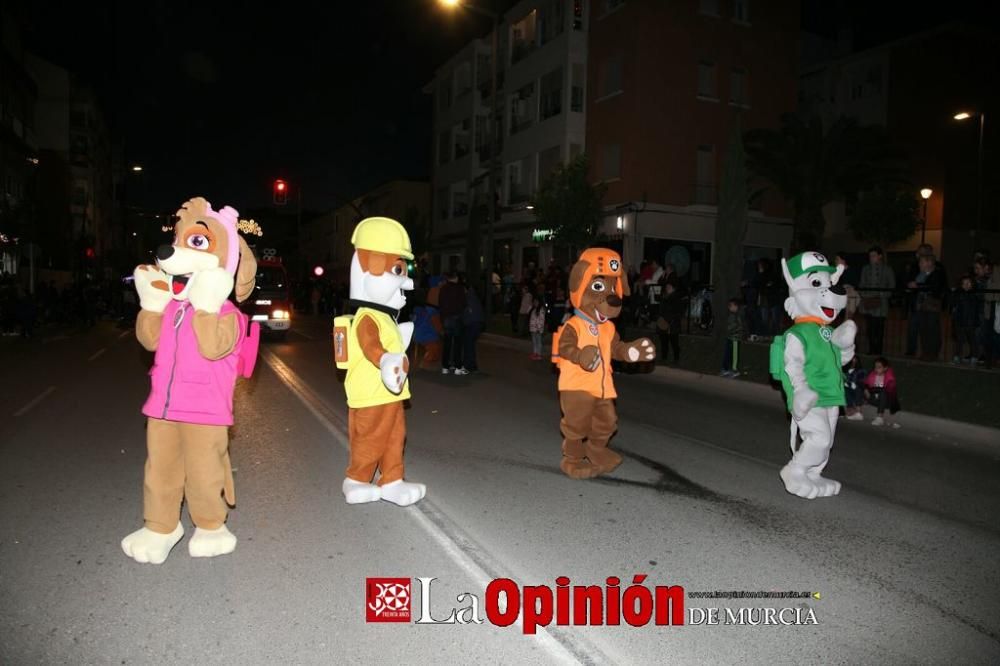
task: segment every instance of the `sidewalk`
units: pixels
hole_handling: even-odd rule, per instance
[[[1000,391],[1000,377],[995,373],[983,373],[981,379],[990,379],[994,385],[990,392],[976,382],[962,393],[970,395],[978,391],[993,396],[991,403],[983,396],[975,412],[981,419],[969,421],[944,418],[936,414],[920,413],[904,409],[898,416],[899,423],[908,430],[937,434],[950,438],[960,439],[973,445],[978,451],[993,455],[1000,449],[1000,401],[995,397]],[[679,386],[701,385],[711,392],[728,394],[784,409],[781,390],[767,381],[754,380],[757,375],[766,374],[766,365],[752,360],[745,367],[745,380],[727,379],[708,372],[671,367],[659,362],[649,376],[656,381]],[[530,340],[497,333],[485,333],[480,337],[483,342],[529,354],[531,347]],[[920,364],[934,371],[961,373],[967,377],[980,379],[979,374],[950,367],[939,367],[932,364]],[[906,396],[917,393],[918,386],[907,390]],[[763,355],[766,360],[767,345],[753,345],[764,349]],[[945,402],[948,396],[937,394],[938,401]],[[910,401],[917,405],[917,395],[911,395]],[[682,338],[682,350],[685,342]]]

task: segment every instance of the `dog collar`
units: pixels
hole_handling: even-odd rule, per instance
[[[818,317],[806,316],[808,317],[799,317],[794,320],[795,324],[808,323],[813,323],[822,326],[829,326],[828,322]]]
[[[397,321],[401,310],[394,309],[387,306],[359,299],[349,299],[348,306],[354,308],[355,310],[362,308],[372,309],[386,314],[392,317],[394,321]]]

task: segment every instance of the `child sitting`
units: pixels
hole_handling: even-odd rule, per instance
[[[856,354],[844,369],[845,396],[846,402],[845,410],[847,420],[863,420],[862,408],[865,403],[865,386],[864,382],[868,372],[863,368]]]
[[[872,422],[872,426],[882,426],[891,423],[885,413],[888,408],[890,414],[895,414],[900,408],[897,393],[896,379],[887,359],[879,356],[875,361],[874,369],[864,380],[865,387],[864,392],[866,402],[877,407],[877,416]],[[900,425],[896,422],[892,421],[891,426],[899,429]]]

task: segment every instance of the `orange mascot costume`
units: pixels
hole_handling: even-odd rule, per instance
[[[579,479],[590,478],[613,471],[622,461],[621,456],[607,447],[617,428],[617,416],[614,401],[617,396],[612,377],[611,361],[635,362],[655,360],[656,351],[653,343],[646,337],[627,344],[621,340],[611,320],[621,313],[623,296],[630,295],[620,256],[617,252],[603,248],[591,248],[583,252],[571,271],[569,285],[574,314],[559,330],[553,340],[553,361],[561,370],[558,384],[562,414],[561,428],[563,436],[561,468],[566,475]]]

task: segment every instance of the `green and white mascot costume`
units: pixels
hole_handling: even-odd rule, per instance
[[[834,329],[830,326],[847,304],[846,289],[837,285],[844,266],[831,267],[823,255],[816,252],[806,252],[782,262],[783,275],[791,293],[784,306],[795,324],[772,343],[770,369],[773,376],[782,382],[791,414],[791,438],[792,460],[780,471],[787,492],[808,499],[839,494],[841,483],[820,476],[829,459],[841,407],[845,405],[842,369],[854,356],[857,327],[850,319]],[[799,433],[803,440],[796,449]]]

